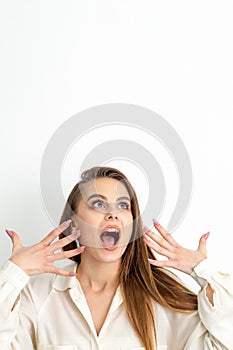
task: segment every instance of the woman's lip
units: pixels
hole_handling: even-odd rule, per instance
[[[118,247],[116,244],[115,246],[109,247],[105,247],[103,246],[104,249],[108,251],[113,251],[119,248]]]

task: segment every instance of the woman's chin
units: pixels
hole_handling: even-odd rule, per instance
[[[97,248],[91,247],[86,247],[84,253],[81,254],[84,255],[88,258],[88,256],[93,258],[94,259],[100,261],[98,262],[112,263],[122,259],[121,258],[126,248],[126,246],[114,246],[110,247],[101,247]]]

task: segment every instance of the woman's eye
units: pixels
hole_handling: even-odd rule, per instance
[[[93,201],[92,206],[95,208],[100,209],[104,209],[105,208],[105,204],[101,201],[99,200],[94,202]]]
[[[101,200],[96,200],[98,201],[94,201],[91,205],[92,208],[97,209],[103,210],[107,210],[108,205],[104,202]],[[129,204],[125,202],[121,202],[118,204],[118,208],[121,210],[128,210],[130,206],[129,205]],[[117,210],[116,208],[113,210]]]
[[[129,204],[124,202],[123,202],[119,203],[119,205],[120,209],[124,209],[125,210],[129,209]]]

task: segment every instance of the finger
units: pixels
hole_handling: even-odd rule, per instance
[[[72,220],[67,220],[60,225],[49,233],[45,238],[41,240],[40,245],[45,246],[47,246],[51,244],[54,240],[56,238],[65,230],[69,227]]]
[[[76,273],[75,272],[67,271],[63,269],[56,267],[52,265],[51,266],[47,266],[46,268],[46,272],[48,273],[52,273],[63,276],[67,277],[71,277],[76,275]]]
[[[164,239],[166,239],[169,243],[175,247],[179,246],[178,245],[178,244],[174,239],[171,234],[167,232],[157,220],[153,219],[153,224],[156,229],[161,235]]]
[[[82,247],[74,249],[67,251],[65,251],[54,254],[49,255],[47,258],[48,261],[53,262],[59,260],[67,259],[69,258],[77,255],[83,253],[85,246],[80,246]]]
[[[11,239],[13,244],[13,246],[12,250],[14,250],[18,248],[21,248],[22,246],[20,239],[16,232],[6,229],[7,230],[5,230],[8,235]]]
[[[145,235],[143,239],[144,239],[144,240],[147,245],[148,246],[153,250],[159,254],[165,256],[169,258],[174,258],[174,253],[173,253],[170,251],[164,248],[163,248],[157,244],[152,242],[150,238],[146,235]]]
[[[171,268],[175,266],[174,262],[172,261],[168,261],[170,260],[164,261],[165,260],[161,261],[152,259],[148,259],[149,263],[154,266],[159,267],[171,267]]]
[[[57,250],[62,248],[73,241],[77,239],[80,235],[80,230],[74,230],[71,234],[57,241],[46,248],[47,250],[48,248],[48,252],[51,253]]]
[[[144,231],[146,236],[150,237],[151,239],[162,247],[169,250],[174,248],[173,247],[167,240],[166,240],[162,237],[160,236],[156,233],[148,229],[149,230]]]
[[[206,246],[207,240],[209,236],[210,232],[206,232],[208,233],[202,235],[199,241],[198,250],[205,251],[206,251]]]

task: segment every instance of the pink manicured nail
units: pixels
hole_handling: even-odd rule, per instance
[[[80,230],[78,229],[72,229],[72,233],[75,237],[80,235]]]
[[[11,237],[13,236],[13,232],[7,229],[5,230],[7,234]]]
[[[206,240],[207,240],[210,234],[210,231],[208,232],[204,235]]]
[[[145,232],[149,231],[149,228],[147,226],[143,226],[143,231]]]
[[[78,248],[79,252],[82,253],[84,251],[85,247],[86,246],[82,246]]]
[[[144,241],[147,242],[151,242],[151,239],[145,234],[143,237]]]
[[[148,259],[149,264],[150,263],[154,263],[154,260],[149,258]]]
[[[67,220],[62,223],[62,226],[67,227],[69,226],[72,221],[71,219]]]
[[[69,276],[75,276],[77,274],[74,272],[69,272]]]
[[[155,219],[153,219],[153,223],[155,226],[159,225],[159,222]]]

